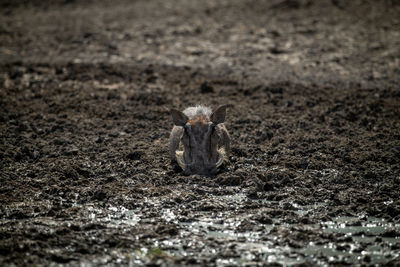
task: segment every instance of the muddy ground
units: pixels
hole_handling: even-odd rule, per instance
[[[168,0],[164,1],[20,1],[1,1],[0,8],[0,265],[79,265],[250,265],[400,265],[400,1],[333,0],[211,1]],[[233,139],[230,161],[215,177],[183,176],[178,168],[171,165],[168,156],[168,138],[172,124],[169,112],[170,107],[181,109],[199,103],[215,107],[221,104],[231,104],[226,123]]]

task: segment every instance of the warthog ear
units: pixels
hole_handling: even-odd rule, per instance
[[[226,115],[226,107],[227,109],[228,105],[221,105],[223,106],[219,106],[212,114],[210,118],[213,123],[215,124],[224,123]]]
[[[180,111],[175,109],[171,109],[170,112],[172,116],[174,124],[178,126],[183,126],[187,123],[189,119],[185,114]]]

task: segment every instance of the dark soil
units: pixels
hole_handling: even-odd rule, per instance
[[[301,250],[311,244],[333,244],[338,251],[351,251],[352,238],[339,233],[326,233],[317,226],[341,215],[362,218],[381,218],[395,225],[400,222],[400,1],[292,0],[257,1],[174,1],[26,1],[0,1],[0,265],[50,264],[55,263],[203,265],[225,265],[242,256],[241,243],[251,242],[242,233],[258,233],[258,238],[274,247],[291,247],[293,256],[307,258]],[[182,109],[200,103],[215,107],[221,104],[230,104],[226,125],[233,139],[230,161],[215,177],[183,176],[168,158],[168,138],[172,123],[169,113],[171,107]],[[228,228],[241,238],[234,241],[192,230],[186,226],[209,218],[218,225],[234,221]],[[348,259],[317,254],[304,263],[317,264],[346,264]],[[254,253],[247,261],[233,261],[229,264],[282,264],[277,260]],[[399,264],[399,243],[387,248],[390,253],[381,263]],[[386,237],[400,238],[400,230],[393,228],[383,233],[375,242],[379,243]],[[310,205],[324,205],[305,214],[295,211]],[[358,263],[371,264],[369,255],[357,259]],[[213,225],[203,231],[216,232]],[[356,248],[360,253],[366,248],[361,245]]]

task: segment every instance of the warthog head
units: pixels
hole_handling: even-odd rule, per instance
[[[211,175],[216,173],[217,169],[223,162],[229,152],[229,136],[224,124],[227,106],[221,106],[213,112],[209,108],[200,106],[186,108],[183,112],[173,109],[170,111],[175,125],[171,133],[171,156],[183,169],[185,174],[196,174]],[[177,151],[180,141],[183,145],[183,151]],[[219,148],[220,145],[225,147]]]

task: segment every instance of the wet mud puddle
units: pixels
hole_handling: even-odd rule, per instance
[[[102,207],[94,204],[77,205],[81,210],[85,210],[83,225],[101,226],[101,231],[119,233],[130,233],[129,238],[137,240],[138,248],[130,250],[122,248],[113,249],[113,255],[118,258],[120,263],[135,265],[153,263],[159,258],[194,263],[211,262],[218,266],[237,265],[256,265],[260,263],[275,263],[287,266],[303,263],[308,263],[321,265],[366,263],[371,264],[384,264],[400,256],[400,225],[381,218],[361,216],[357,217],[347,216],[332,217],[320,216],[326,213],[326,203],[318,203],[310,205],[300,205],[283,201],[270,201],[263,199],[251,199],[241,192],[237,194],[217,196],[206,193],[203,200],[182,202],[179,206],[171,201],[174,196],[151,197],[137,202],[136,209],[128,209],[121,206],[106,205]],[[46,220],[39,218],[31,220],[31,224],[39,224],[45,227],[56,224],[77,224],[72,220]],[[110,262],[109,256],[99,257],[88,260],[79,260],[81,265],[100,264]],[[208,206],[203,203],[214,203]]]
[[[282,205],[277,201],[255,200],[249,200],[244,193],[224,196],[214,196],[213,202],[226,206],[226,210],[210,211],[200,211],[190,216],[182,216],[175,210],[161,208],[161,217],[167,222],[176,226],[179,230],[176,236],[160,241],[155,241],[152,247],[143,248],[135,256],[136,263],[144,261],[149,252],[157,251],[171,257],[215,258],[215,263],[220,266],[236,264],[243,265],[262,262],[267,263],[277,263],[287,266],[306,262],[323,265],[335,263],[345,263],[352,264],[363,261],[372,264],[386,263],[388,258],[396,258],[400,256],[400,239],[398,235],[400,225],[379,218],[355,217],[334,217],[327,221],[303,223],[296,223],[296,218],[313,215],[324,208],[325,203],[301,206],[294,204],[294,211],[288,216],[280,216],[280,209],[270,209]],[[264,215],[276,212],[276,217]],[[132,213],[133,218],[140,218]],[[288,217],[290,223],[285,222]]]

